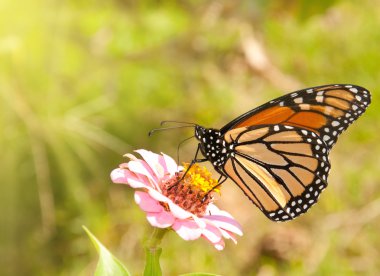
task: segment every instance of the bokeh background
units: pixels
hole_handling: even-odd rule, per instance
[[[328,188],[315,206],[305,215],[289,223],[274,223],[266,219],[231,182],[225,183],[219,205],[235,216],[243,226],[244,235],[236,246],[228,241],[225,251],[218,252],[203,240],[185,242],[174,233],[167,234],[163,242],[162,266],[165,276],[194,271],[212,272],[227,275],[378,275],[380,271],[380,144],[379,140],[380,108],[380,0],[346,1],[309,1],[305,0],[281,1],[133,1],[123,0],[101,1],[21,1],[2,0],[0,4],[0,176],[0,275],[92,275],[96,262],[96,253],[81,227],[85,224],[136,276],[142,272],[144,254],[141,244],[151,231],[143,214],[134,203],[132,191],[125,186],[112,184],[109,177],[110,171],[123,161],[122,154],[141,148],[176,156],[178,143],[193,133],[185,129],[161,133],[149,138],[147,132],[167,119],[196,122],[205,126],[221,127],[236,116],[273,98],[301,88],[332,83],[352,83],[366,87],[372,92],[373,102],[368,110],[340,139],[331,154],[332,168]],[[193,156],[196,145],[194,141],[183,146],[180,152],[182,161],[189,161]]]

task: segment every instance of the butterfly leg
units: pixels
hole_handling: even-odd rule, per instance
[[[199,163],[208,161],[208,159],[207,158],[199,159],[198,160],[198,156],[200,149],[200,144],[198,144],[198,145],[194,159],[191,161],[186,171],[180,180],[182,180],[186,175],[190,169],[195,163]]]
[[[208,159],[204,158],[203,159],[199,159],[197,158],[200,150],[200,145],[198,145],[196,153],[194,158],[190,163],[184,174],[182,176],[177,182],[167,189],[169,190],[171,189],[184,179],[184,178],[189,171],[192,166],[196,163],[199,163],[208,161]]]
[[[200,150],[200,144],[198,144],[198,145],[194,159],[192,160],[190,164],[192,165],[196,163],[199,163],[208,161],[208,159],[206,158],[198,159],[198,155]]]
[[[218,180],[218,184],[217,184],[203,196],[202,201],[203,203],[205,200],[209,195],[209,194],[221,185],[229,178],[222,174],[221,174]]]

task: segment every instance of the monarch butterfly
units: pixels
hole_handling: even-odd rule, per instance
[[[316,203],[321,193],[327,186],[327,178],[330,168],[330,164],[328,154],[340,134],[363,113],[370,103],[370,93],[359,85],[333,84],[299,90],[273,100],[238,117],[220,129],[206,128],[195,124],[195,137],[199,142],[194,162],[210,161],[221,177],[219,183],[223,183],[227,178],[232,179],[250,200],[270,219],[276,221],[285,221],[290,220],[308,211],[310,207]],[[204,159],[196,159],[199,151],[203,154]]]

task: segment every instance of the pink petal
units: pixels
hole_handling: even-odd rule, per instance
[[[128,167],[128,163],[121,163],[119,166],[119,168],[123,169],[127,169]]]
[[[161,212],[164,210],[163,206],[162,206],[147,193],[146,192],[136,191],[134,197],[136,202],[140,207],[143,211],[148,212]]]
[[[207,224],[207,221],[202,218],[200,218],[194,215],[192,215],[192,218],[194,221],[198,226],[198,227],[203,228],[205,228]]]
[[[222,229],[218,229],[220,230],[222,234],[225,239],[230,239],[236,244],[237,244],[237,240],[234,234],[228,231]]]
[[[174,216],[179,219],[186,219],[192,217],[193,215],[189,212],[185,210],[170,200],[168,201],[169,207]]]
[[[219,242],[215,243],[214,242],[214,247],[218,250],[220,251],[224,249],[225,245],[225,243],[223,239],[222,238]]]
[[[153,189],[149,189],[148,192],[151,197],[158,201],[166,203],[169,205],[169,208],[171,212],[176,218],[181,219],[186,219],[194,216],[189,212],[185,210],[176,204],[171,201],[173,200],[171,200],[165,196],[160,192]]]
[[[133,154],[127,153],[128,154],[124,154],[123,157],[127,157],[131,160],[138,160],[138,158],[136,158]]]
[[[221,231],[216,227],[209,224],[203,229],[202,234],[203,236],[213,244],[219,242],[222,237]]]
[[[167,172],[172,176],[177,172],[178,172],[179,167],[176,163],[171,157],[167,155],[162,153],[166,167],[166,172]]]
[[[111,179],[114,183],[121,184],[127,184],[131,186],[133,188],[143,188],[148,187],[145,183],[150,182],[146,179],[145,181],[141,179],[136,175],[127,170],[123,169],[114,169],[111,173]]]
[[[159,155],[158,161],[161,166],[163,169],[163,175],[165,176],[169,176],[169,177],[173,175],[174,175],[175,172],[170,172],[167,167],[167,165],[165,161],[165,159],[163,155]]]
[[[198,226],[194,221],[182,220],[178,220],[173,224],[172,228],[176,231],[179,236],[185,240],[193,240],[197,239],[201,236],[202,232],[202,229],[198,227]]]
[[[127,178],[126,180],[125,172],[126,170],[118,168],[112,171],[110,175],[111,179],[114,183],[121,183],[125,184],[128,183]]]
[[[233,220],[233,216],[227,212],[219,209],[215,204],[210,203],[207,208],[207,209],[206,213],[208,214],[215,215],[219,215],[232,218]]]
[[[159,162],[160,156],[157,154],[153,153],[153,152],[142,149],[138,150],[136,150],[143,158],[145,161],[147,163],[154,173],[156,177],[161,178],[164,176],[164,169],[160,163]]]
[[[147,177],[154,183],[151,183],[152,187],[157,187],[157,184],[158,180],[151,169],[148,165],[148,164],[140,160],[136,160],[138,161],[131,161],[128,163],[128,167],[130,171],[134,173],[143,175]]]
[[[175,221],[175,219],[171,213],[170,212],[162,211],[164,212],[154,213],[147,213],[147,218],[150,224],[155,227],[162,228],[166,228],[172,226]]]
[[[170,199],[165,196],[160,192],[153,189],[149,189],[148,192],[151,197],[158,201],[166,203],[169,205],[169,208],[172,213],[176,218],[181,219],[186,219],[192,217],[193,215],[189,212],[185,210],[176,204],[171,201]]]
[[[204,220],[205,219],[211,222],[216,226],[220,228],[224,229],[241,236],[243,235],[241,226],[240,225],[237,221],[229,217],[222,216],[218,215],[213,215],[209,216],[204,216]]]
[[[158,201],[167,203],[171,200],[168,198],[159,191],[156,190],[152,188],[151,188],[147,190],[149,191],[148,192],[151,197]]]

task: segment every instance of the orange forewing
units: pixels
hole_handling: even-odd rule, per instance
[[[295,113],[292,109],[288,107],[275,106],[270,108],[269,108],[262,111],[236,125],[234,128],[246,127],[254,125],[267,124],[277,124],[281,123],[285,121],[289,118]]]
[[[297,113],[288,107],[275,106],[262,111],[247,119],[242,122],[233,128],[246,127],[255,125],[268,124],[284,124],[298,127],[302,127],[313,131],[318,133],[318,129],[322,127],[326,124],[326,117],[322,115],[315,112],[309,112],[305,111]],[[311,104],[310,108],[313,106]]]

